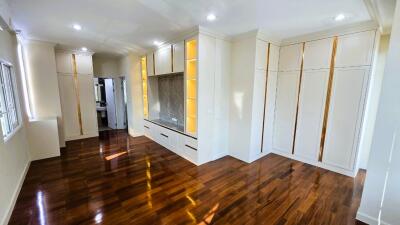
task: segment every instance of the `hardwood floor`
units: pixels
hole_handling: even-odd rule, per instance
[[[355,215],[360,202],[365,174],[362,170],[355,179],[272,154],[250,164],[228,157],[197,167],[145,137],[131,138],[123,131],[105,131],[97,138],[69,142],[61,157],[32,162],[9,224],[198,224],[333,224],[337,225],[356,224]]]

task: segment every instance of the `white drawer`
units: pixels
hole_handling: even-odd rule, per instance
[[[151,131],[152,131],[152,123],[148,122],[149,121],[144,120],[143,127],[144,125],[144,135],[149,138],[153,139]]]
[[[197,139],[192,138],[185,135],[181,135],[183,136],[184,144],[187,147],[197,151]]]

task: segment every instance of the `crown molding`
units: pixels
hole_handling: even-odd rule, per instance
[[[378,30],[379,26],[376,21],[369,21],[358,23],[342,26],[331,29],[326,30],[307,34],[293,37],[282,40],[281,46],[282,45],[289,45],[298,43],[303,42],[323,39],[332,37],[337,36],[341,36],[349,34],[355,33],[372,30]]]

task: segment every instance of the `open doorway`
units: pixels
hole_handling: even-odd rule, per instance
[[[94,86],[96,101],[96,108],[99,130],[100,131],[110,130],[115,129],[127,129],[126,103],[125,78],[123,77],[110,78],[102,77],[94,77]]]

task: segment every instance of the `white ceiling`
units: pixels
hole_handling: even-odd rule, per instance
[[[85,46],[96,52],[120,54],[132,50],[138,50],[151,47],[154,40],[166,41],[176,35],[197,25],[201,25],[227,35],[234,35],[258,28],[269,31],[273,36],[284,38],[331,28],[347,24],[371,20],[363,0],[8,0],[13,16],[13,21],[17,29],[21,29],[25,37],[57,43],[63,46],[77,47]],[[339,13],[343,13],[348,16],[347,20],[338,23],[333,21],[333,17]],[[211,12],[216,14],[217,20],[211,23],[206,20],[206,15]],[[72,29],[73,23],[79,23],[83,28],[80,32]]]

